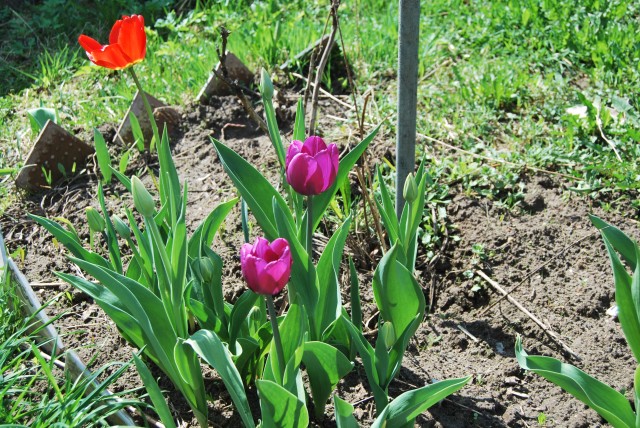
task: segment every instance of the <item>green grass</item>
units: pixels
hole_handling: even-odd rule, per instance
[[[52,426],[84,426],[89,427],[106,426],[106,418],[129,405],[143,409],[149,406],[137,399],[126,398],[127,394],[133,394],[133,390],[122,391],[115,395],[122,399],[118,402],[106,402],[100,397],[100,392],[110,387],[122,374],[128,368],[128,364],[113,362],[96,369],[88,379],[75,379],[68,373],[58,367],[59,359],[46,356],[38,345],[39,341],[36,335],[42,327],[36,321],[34,316],[22,318],[15,291],[15,285],[7,273],[0,270],[0,424],[9,424],[15,426],[47,427]],[[91,386],[93,381],[98,381],[98,387],[92,391]]]
[[[569,175],[576,189],[596,195],[605,192],[625,193],[638,190],[640,171],[635,162],[639,154],[638,103],[635,96],[640,88],[637,49],[640,45],[640,36],[635,30],[639,6],[631,0],[601,1],[502,0],[493,2],[437,0],[422,3],[418,132],[473,153],[513,164],[492,162],[466,154],[444,155],[439,144],[426,139],[424,150],[431,152],[445,182],[461,181],[465,189],[497,200],[507,208],[517,206],[522,197],[523,180],[530,168],[541,168]],[[88,11],[63,0],[48,0],[20,11],[0,9],[9,30],[0,41],[7,60],[3,74],[9,76],[0,86],[0,171],[20,166],[33,138],[24,110],[43,105],[59,109],[62,125],[70,129],[78,126],[88,129],[106,122],[118,123],[135,91],[127,74],[91,66],[75,41],[81,32],[105,41],[112,21],[121,13],[144,12],[150,26],[148,56],[136,69],[146,89],[168,103],[186,103],[194,99],[216,60],[215,50],[220,24],[231,31],[228,47],[255,70],[264,67],[273,70],[322,34],[327,12],[325,1],[198,1],[176,13],[162,10],[173,1],[137,2],[86,2],[105,5]],[[376,102],[369,110],[369,123],[388,119],[387,136],[392,141],[395,123],[397,3],[377,1],[345,3],[340,7],[342,32],[360,92],[373,88]],[[592,104],[584,118],[566,113],[569,107]],[[10,185],[0,184],[1,210],[10,202]],[[622,159],[618,160],[609,142],[614,144]]]

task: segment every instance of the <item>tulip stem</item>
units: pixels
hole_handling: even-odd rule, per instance
[[[274,305],[273,296],[269,295],[265,295],[266,304],[268,310],[273,332],[273,339],[275,343],[277,357],[280,370],[280,375],[283,376],[285,369],[285,362],[283,349],[277,321],[277,316]]]
[[[307,199],[307,223],[306,248],[310,261],[312,261],[313,245],[312,239],[313,235],[313,203],[312,205],[313,196],[308,194]]]
[[[153,132],[153,134],[156,144],[160,145],[160,138],[159,133],[156,122],[153,115],[153,111],[145,93],[139,80],[132,66],[128,68],[128,69],[134,81],[140,95],[143,101]],[[153,146],[150,144],[151,148]]]
[[[314,279],[312,275],[313,251],[313,202],[313,195],[307,195],[307,223],[306,248],[308,256],[308,286],[314,286]]]

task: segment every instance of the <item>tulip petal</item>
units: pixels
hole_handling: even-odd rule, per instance
[[[265,261],[250,254],[245,260],[245,264],[242,273],[250,289],[257,293],[261,293],[264,294],[263,288],[264,282],[263,274],[265,267],[267,264]]]
[[[79,43],[86,52],[90,52],[96,50],[100,50],[104,47],[98,41],[88,36],[84,35],[80,35],[78,39]]]
[[[294,156],[300,153],[302,149],[303,144],[302,142],[294,139],[288,148],[285,161],[285,165],[289,165]]]
[[[321,181],[322,185],[319,193],[323,192],[329,188],[333,183],[335,179],[335,172],[333,169],[333,165],[330,152],[327,150],[321,150],[315,157],[318,167],[321,172]]]
[[[288,281],[290,276],[290,267],[285,261],[279,260],[270,263],[266,265],[265,270],[265,274],[269,279],[269,281],[264,281],[270,283],[272,289],[270,294],[274,295],[279,293],[284,287]]]
[[[308,195],[316,195],[321,193],[326,189],[324,186],[325,184],[322,170],[319,165],[318,161],[314,158],[310,158],[308,165],[307,179],[305,183],[305,188],[307,189]]]
[[[242,245],[240,252],[242,274],[249,288],[257,293],[274,295],[279,293],[289,280],[291,270],[292,260],[289,246],[286,240],[282,238],[275,239],[271,244],[264,238],[258,237],[253,245],[246,243]],[[259,253],[269,258],[258,256]]]
[[[109,38],[109,44],[114,44],[118,43],[119,39],[119,35],[122,27],[123,21],[125,17],[123,17],[123,20],[117,20],[114,24],[111,30]]]
[[[91,61],[100,66],[112,69],[122,69],[128,66],[130,63],[118,45],[108,45],[99,50],[87,52],[87,55]]]
[[[325,143],[321,137],[315,136],[309,136],[304,142],[302,151],[314,157],[318,152],[327,148]]]
[[[277,238],[271,243],[270,247],[272,251],[278,255],[278,258],[282,257],[285,253],[289,251],[289,246],[287,241],[283,238]]]
[[[269,250],[269,244],[268,240],[262,237],[257,237],[255,242],[253,245],[252,253],[256,256],[260,258],[265,258],[265,256]]]
[[[336,176],[339,169],[339,152],[338,148],[336,144],[333,143],[328,146],[328,150],[331,158],[331,165],[332,165],[330,177],[331,182],[335,181]]]
[[[307,185],[309,175],[314,173],[318,166],[314,163],[312,172],[309,169],[312,158],[307,153],[300,153],[293,157],[287,168],[286,175],[287,181],[293,188],[297,192],[304,195],[309,195]]]
[[[121,25],[117,40],[117,44],[119,44],[131,63],[135,63],[141,61],[144,57],[146,53],[146,35],[144,31],[143,19],[139,19],[140,15],[134,15],[130,17],[123,17]]]

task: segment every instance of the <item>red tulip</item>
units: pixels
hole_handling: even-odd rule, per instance
[[[134,15],[130,16],[125,16],[120,20],[116,21],[111,31],[108,45],[102,45],[94,39],[85,35],[81,35],[78,40],[80,44],[84,49],[90,61],[97,65],[111,69],[117,70],[126,68],[143,60],[146,53],[146,35],[144,29],[144,18],[140,15]]]
[[[307,138],[304,142],[294,140],[289,147],[286,156],[286,175],[287,181],[293,188],[297,192],[303,195],[316,195],[321,193],[328,189],[335,181],[338,169],[339,161],[339,153],[336,144],[326,145],[322,138],[316,136],[312,136]]]
[[[291,271],[292,259],[288,242],[282,238],[275,239],[271,244],[264,238],[258,237],[253,245],[246,243],[241,247],[240,253],[242,274],[249,288],[256,293],[266,295],[276,295],[282,290],[289,280]]]

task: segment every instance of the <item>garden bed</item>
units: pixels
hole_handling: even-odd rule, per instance
[[[624,215],[632,211],[630,206],[613,206],[613,211],[605,211],[592,201],[568,190],[562,179],[545,173],[526,176],[523,205],[509,212],[485,198],[467,194],[454,186],[450,190],[447,217],[456,228],[444,249],[438,251],[433,264],[419,251],[417,274],[431,310],[411,341],[400,372],[390,389],[391,396],[446,378],[474,375],[473,382],[417,418],[420,426],[466,427],[473,426],[529,426],[596,427],[606,424],[594,411],[540,377],[520,370],[513,353],[516,335],[523,335],[524,348],[531,354],[551,355],[570,362],[630,397],[635,363],[618,324],[606,311],[614,304],[613,281],[606,251],[596,228],[591,225],[587,213],[595,213],[635,237],[640,235],[637,222]],[[76,349],[84,361],[94,361],[97,366],[113,360],[128,360],[133,350],[125,344],[114,324],[89,298],[60,283],[52,271],[80,272],[64,258],[65,250],[45,231],[26,217],[27,212],[54,217],[66,217],[88,241],[83,209],[96,205],[96,178],[91,172],[47,193],[35,195],[8,209],[0,220],[10,253],[24,254],[21,267],[43,301],[59,294],[58,302],[49,309],[67,312],[56,325],[68,346]],[[187,226],[192,230],[216,205],[235,196],[235,190],[217,158],[209,137],[219,138],[275,182],[277,160],[269,139],[250,121],[234,97],[215,98],[209,106],[191,105],[182,108],[180,125],[172,137],[172,153],[181,178],[189,183]],[[245,288],[240,273],[239,248],[243,241],[238,207],[227,219],[212,247],[224,260],[223,284],[227,300],[233,302]],[[372,267],[381,254],[373,237],[361,231],[350,238],[347,243],[359,269],[363,317],[367,321],[376,315],[371,288]],[[375,408],[362,366],[358,365],[338,386],[337,395],[355,405],[355,415],[363,427],[372,424]],[[240,426],[240,421],[224,388],[213,372],[207,374],[207,386],[213,398],[209,419],[212,426]],[[331,117],[342,117],[340,104],[324,99],[320,128],[327,140],[338,143],[341,151],[351,144],[348,129],[339,127]],[[562,346],[507,300],[489,307],[500,295],[477,271],[481,271],[505,289],[519,285],[510,295],[545,323],[580,359],[567,355]],[[186,404],[169,383],[161,379],[160,386],[169,391],[170,404],[177,419],[196,426]],[[106,191],[108,207],[117,213],[122,205],[132,206],[129,195],[121,199],[122,188],[114,182]],[[392,149],[394,137],[380,133],[370,149],[379,159]],[[295,97],[284,97],[280,112],[286,138],[293,112]],[[132,370],[116,384],[123,388],[140,382]],[[323,421],[314,421],[315,426],[336,426],[328,406],[329,416]],[[255,391],[249,391],[256,420],[259,415]],[[453,156],[436,148],[429,150],[432,157]],[[144,169],[140,158],[128,173]],[[347,280],[343,281],[343,298],[348,302]],[[354,194],[361,192],[353,181]],[[142,178],[151,187],[149,176]],[[375,318],[367,327],[375,328]]]

